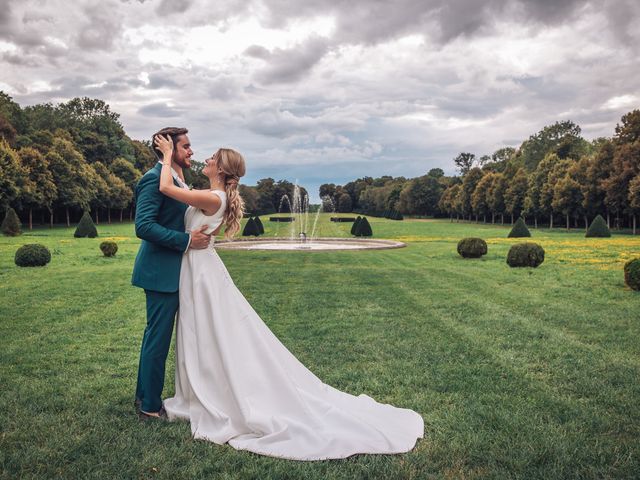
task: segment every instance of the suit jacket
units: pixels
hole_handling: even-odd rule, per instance
[[[178,291],[182,255],[187,248],[189,241],[189,234],[185,233],[184,216],[187,206],[161,193],[159,187],[161,165],[157,164],[146,173],[137,184],[135,193],[136,201],[135,229],[137,237],[141,238],[142,242],[136,257],[132,277],[132,284],[145,289],[161,292],[174,292]]]

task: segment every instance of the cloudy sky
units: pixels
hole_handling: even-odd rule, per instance
[[[453,173],[452,159],[459,151],[470,151],[479,156],[505,146],[515,146],[547,124],[568,118],[581,125],[585,137],[610,136],[623,113],[640,106],[640,3],[636,0],[519,0],[385,0],[215,0],[77,0],[0,0],[0,87],[22,105],[87,96],[105,100],[119,114],[128,135],[141,140],[163,126],[188,126],[197,159],[203,159],[221,145],[241,150],[248,163],[247,184],[267,176],[299,182],[308,188],[317,202],[317,185],[327,182],[341,183],[365,175],[417,176],[436,166]]]

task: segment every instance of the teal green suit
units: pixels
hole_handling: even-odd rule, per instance
[[[164,195],[159,190],[159,184],[161,165],[157,164],[141,178],[136,187],[136,205],[135,228],[136,234],[142,241],[135,261],[132,278],[132,285],[145,289],[146,299],[147,322],[142,341],[136,393],[136,399],[142,401],[141,410],[148,412],[158,412],[162,405],[161,396],[164,384],[165,366],[179,303],[178,289],[182,256],[189,243],[189,234],[185,233],[184,214],[187,206]]]

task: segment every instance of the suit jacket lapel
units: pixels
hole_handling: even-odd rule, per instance
[[[160,163],[156,163],[157,164],[153,167],[158,171],[159,176],[161,173],[162,166]],[[179,187],[182,188],[178,182],[174,179],[172,174],[172,176],[173,182],[174,185]]]

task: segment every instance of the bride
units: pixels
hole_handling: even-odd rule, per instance
[[[265,455],[296,460],[316,460],[342,458],[361,453],[393,454],[410,451],[423,435],[424,426],[422,417],[414,411],[379,403],[364,394],[353,396],[325,384],[295,358],[268,328],[237,288],[214,248],[201,250],[189,249],[183,256],[180,277],[180,304],[177,323],[175,396],[163,402],[169,418],[189,420],[194,437]],[[210,191],[189,191],[173,185],[171,172],[172,140],[158,135],[154,143],[164,153],[159,190],[166,195],[190,205],[185,214],[185,227],[188,231],[208,225],[207,233],[215,233],[225,224],[225,238],[230,239],[239,231],[243,210],[243,202],[238,192],[238,181],[245,173],[244,158],[232,149],[220,149],[206,161],[202,171],[210,180]]]

